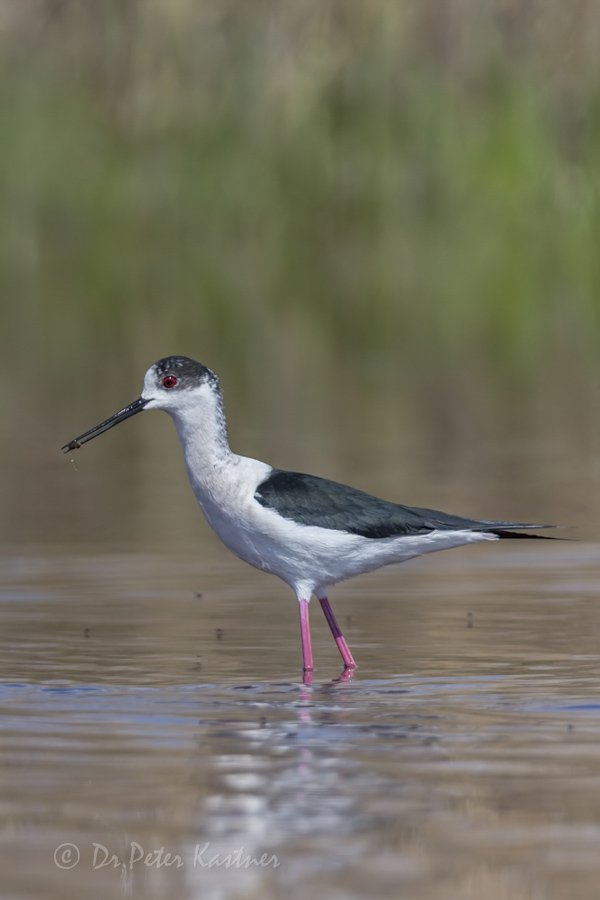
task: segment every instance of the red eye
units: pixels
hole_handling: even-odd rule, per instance
[[[174,387],[177,383],[177,378],[171,375],[167,375],[163,380],[163,384],[165,388],[170,388]]]

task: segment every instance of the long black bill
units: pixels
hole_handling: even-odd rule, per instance
[[[141,397],[106,420],[88,431],[77,437],[61,448],[65,454],[70,451],[78,448],[83,444],[99,435],[128,418],[142,411],[149,401]]]

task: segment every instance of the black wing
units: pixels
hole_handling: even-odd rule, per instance
[[[467,530],[492,533],[500,537],[540,537],[535,535],[512,534],[510,529],[525,529],[553,527],[518,523],[469,519],[429,509],[408,507],[383,500],[351,487],[316,476],[273,469],[267,479],[257,486],[255,498],[264,507],[272,509],[282,516],[298,523],[357,534],[369,538],[382,538],[394,536],[422,534],[437,530]]]

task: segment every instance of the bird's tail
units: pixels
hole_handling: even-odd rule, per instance
[[[486,530],[487,533],[494,534],[501,539],[530,539],[563,540],[567,540],[569,539],[543,534],[544,535],[527,533],[522,531],[512,531],[505,528],[495,529]],[[510,527],[521,528],[549,528],[560,527],[558,526],[532,526],[516,525]]]

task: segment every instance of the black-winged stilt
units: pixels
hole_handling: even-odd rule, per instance
[[[347,671],[357,667],[328,601],[328,588],[342,580],[438,550],[480,541],[541,536],[517,533],[512,530],[552,527],[511,522],[470,519],[422,508],[411,508],[382,500],[354,488],[319,477],[276,469],[265,463],[233,453],[229,445],[221,392],[217,376],[202,364],[183,356],[171,356],[160,360],[147,370],[140,398],[61,448],[67,453],[142,410],[163,409],[173,418],[182,445],[189,479],[201,509],[213,530],[234,554],[256,568],[276,575],[292,587],[299,602],[304,673],[313,672],[308,612],[309,600],[313,594],[319,599]]]

